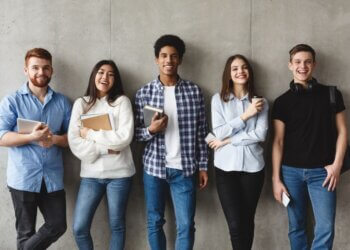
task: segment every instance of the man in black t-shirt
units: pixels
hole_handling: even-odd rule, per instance
[[[316,223],[312,245],[312,249],[332,249],[334,234],[334,228],[336,204],[336,197],[335,188],[339,181],[341,168],[347,144],[347,133],[345,121],[345,109],[341,93],[336,90],[335,123],[332,118],[333,112],[330,100],[329,87],[319,83],[311,76],[316,65],[315,52],[309,45],[299,44],[291,49],[289,67],[293,74],[293,80],[290,84],[290,89],[276,99],[272,111],[273,126],[275,131],[272,154],[273,172],[272,176],[274,197],[278,202],[282,202],[284,192],[291,200],[288,206],[289,228],[289,237],[292,250],[308,250],[306,230],[306,211],[307,197],[310,197]]]

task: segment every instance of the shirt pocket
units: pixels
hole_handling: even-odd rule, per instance
[[[55,134],[60,134],[62,130],[64,116],[64,112],[62,111],[56,111],[56,112],[49,114],[47,118],[45,123],[49,126],[50,130]]]

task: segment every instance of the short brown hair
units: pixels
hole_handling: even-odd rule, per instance
[[[230,94],[233,93],[233,84],[234,84],[231,78],[231,66],[232,62],[236,59],[240,59],[244,61],[244,62],[247,66],[249,74],[248,83],[247,81],[246,88],[248,92],[248,96],[249,100],[257,93],[255,93],[254,82],[254,76],[252,67],[247,58],[242,55],[238,54],[229,57],[226,62],[222,77],[222,86],[220,94],[221,99],[225,102],[228,102]]]
[[[52,56],[49,51],[45,50],[47,49],[39,48],[34,48],[27,51],[27,52],[25,56],[25,63],[27,66],[28,60],[32,57],[36,57],[48,60],[52,65]]]
[[[310,46],[306,44],[299,44],[295,46],[289,51],[290,59],[291,62],[293,57],[296,53],[301,52],[309,52],[313,55],[312,56],[314,63],[316,58],[316,53],[314,49]]]

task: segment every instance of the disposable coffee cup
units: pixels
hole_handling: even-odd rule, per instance
[[[252,101],[252,103],[256,103],[258,101],[263,99],[263,97],[261,96],[253,96]]]

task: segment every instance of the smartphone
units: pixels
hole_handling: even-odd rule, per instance
[[[282,204],[286,207],[287,207],[290,201],[290,199],[286,194],[284,191],[282,194]]]

